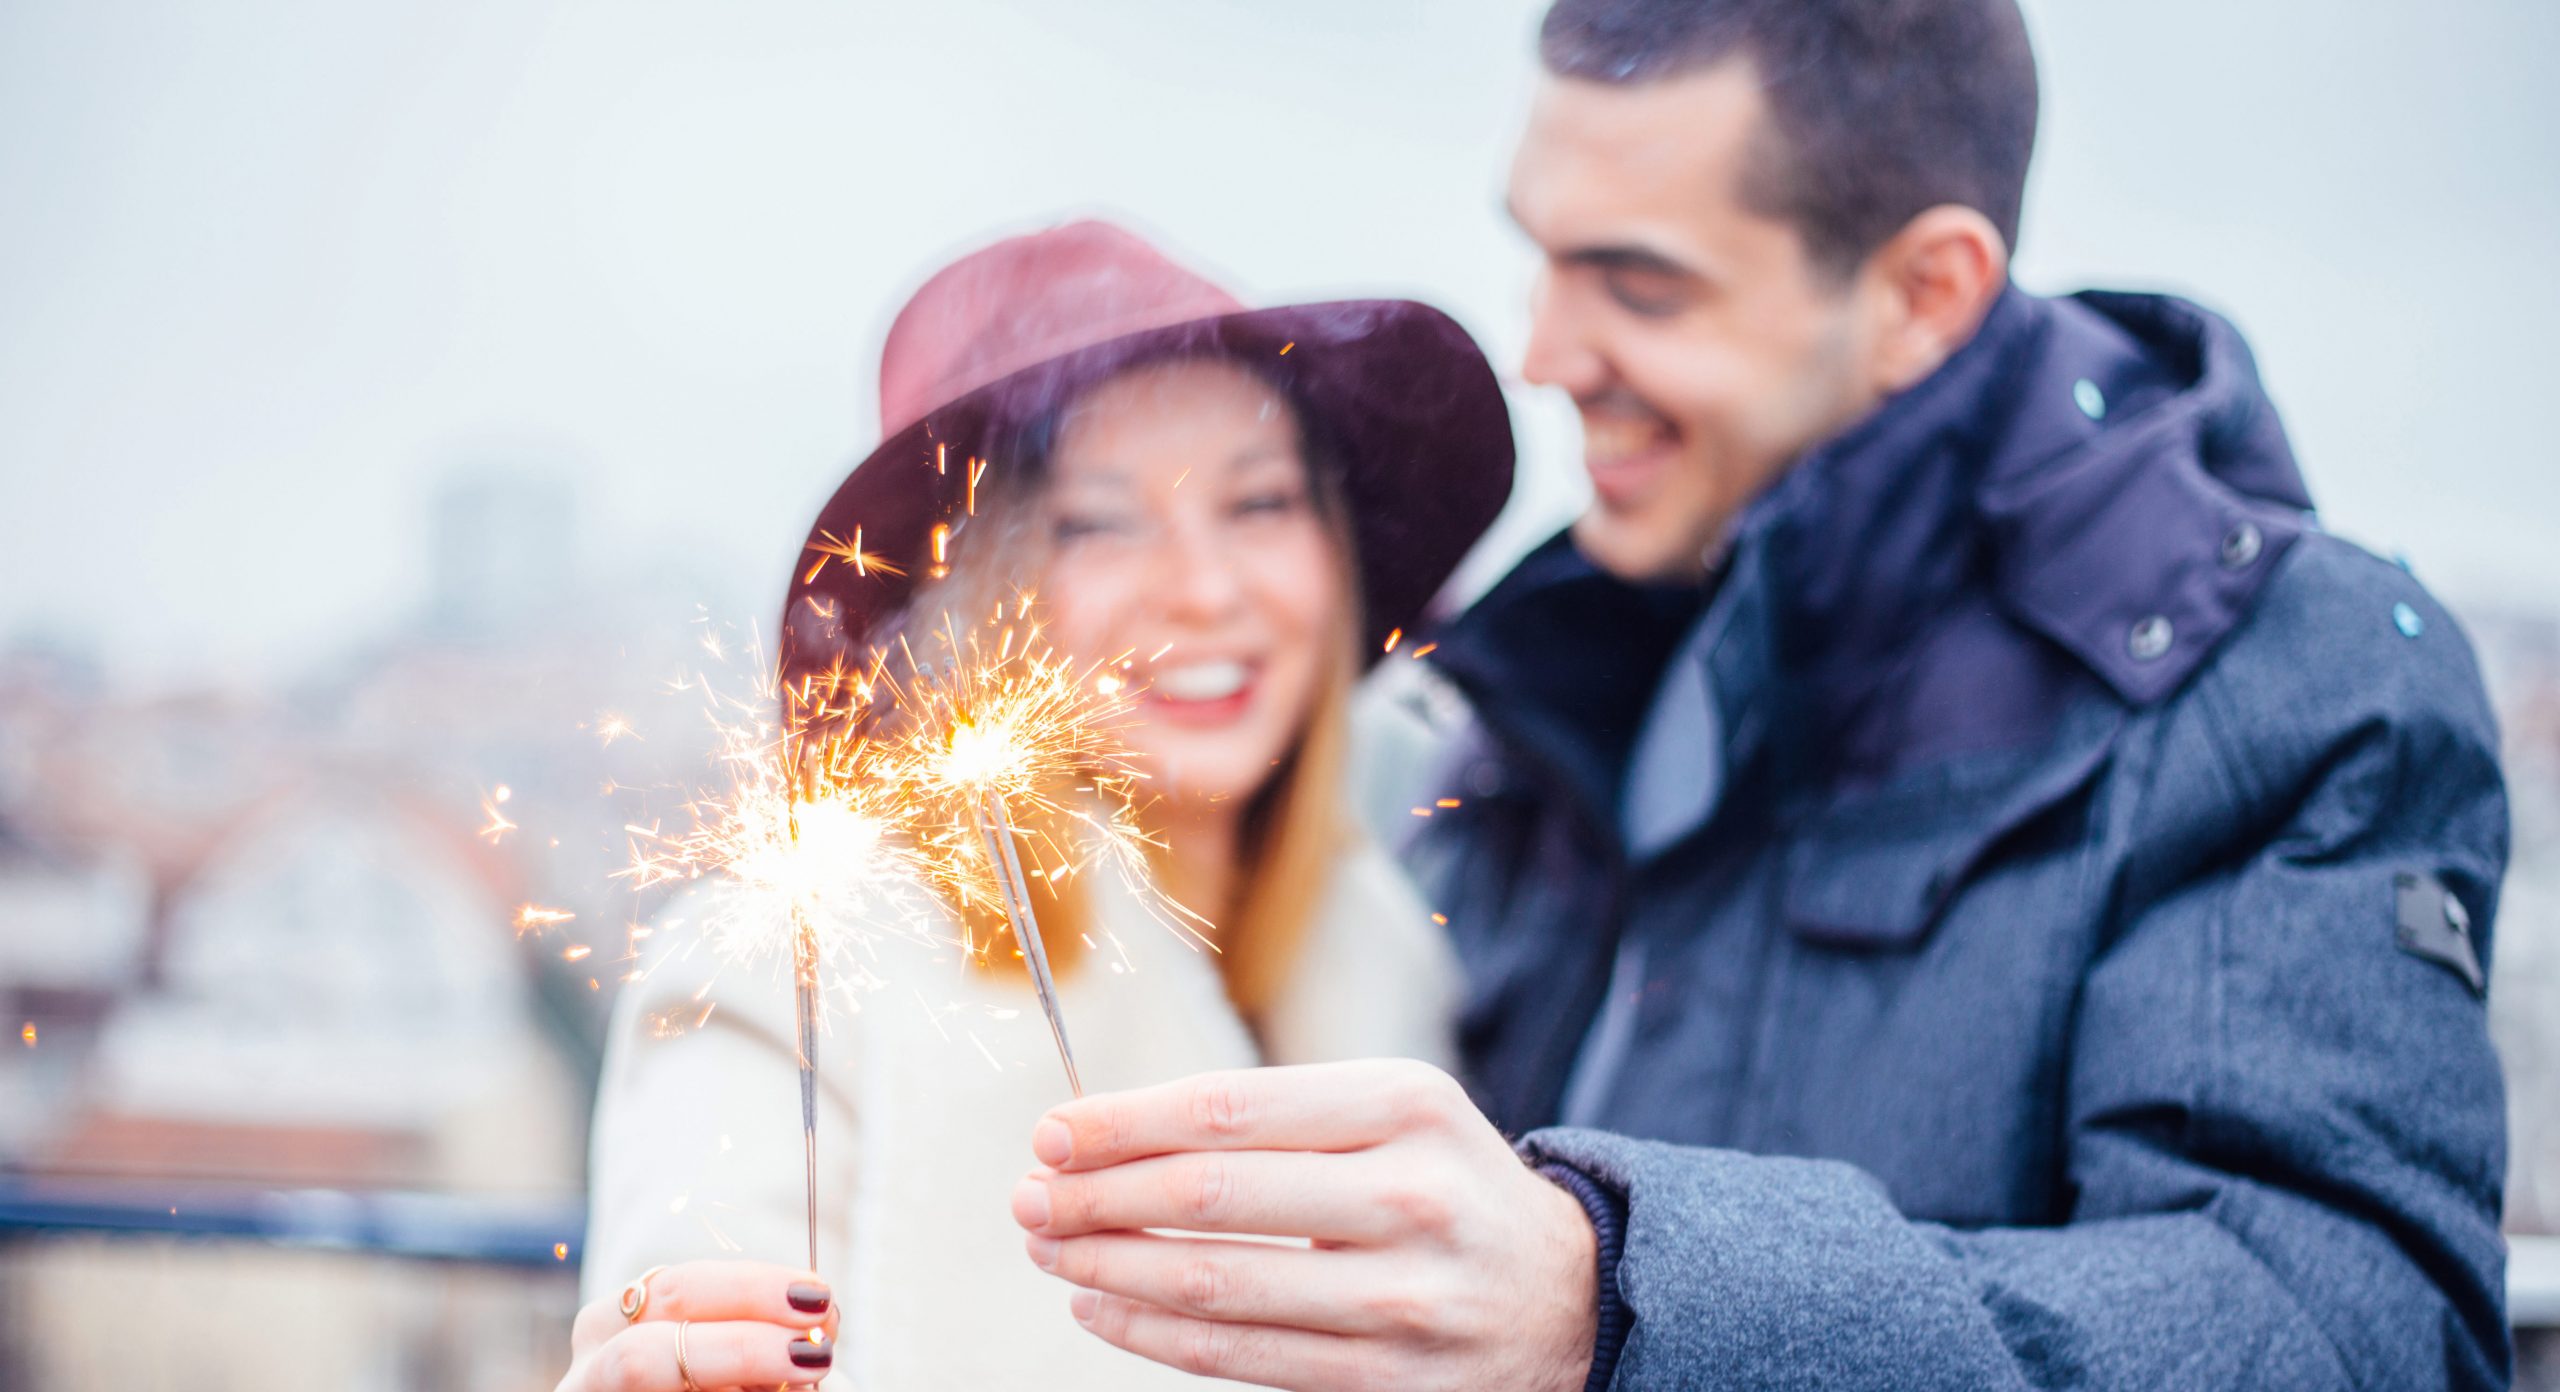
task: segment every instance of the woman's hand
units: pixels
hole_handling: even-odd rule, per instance
[[[628,1288],[582,1307],[573,1325],[573,1362],[557,1392],[702,1392],[813,1386],[832,1365],[839,1316],[828,1287],[810,1272],[757,1263],[701,1261],[651,1271],[638,1293]]]

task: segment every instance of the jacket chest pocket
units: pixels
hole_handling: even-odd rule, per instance
[[[2071,721],[2042,749],[1957,760],[1833,800],[1799,823],[1786,841],[1779,881],[1779,913],[1793,937],[1806,944],[1853,951],[1886,952],[1911,950],[1925,941],[1958,891],[2006,850],[2041,830],[2092,784],[2107,763],[2122,718],[2111,712]]]

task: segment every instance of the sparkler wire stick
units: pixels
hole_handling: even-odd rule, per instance
[[[818,1263],[816,1117],[815,1100],[819,950],[815,930],[804,908],[793,907],[795,988],[800,1096],[804,1138],[806,1218],[809,1269],[814,1273]]]
[[[1008,920],[1022,950],[1074,1096],[1083,1097],[1079,1073],[1065,1027],[1045,947],[1014,842],[1015,833],[1000,796],[988,792],[981,803],[976,820],[998,874]]]

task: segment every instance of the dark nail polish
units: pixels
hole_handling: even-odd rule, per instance
[[[788,1302],[795,1310],[808,1313],[822,1313],[829,1307],[832,1292],[825,1285],[813,1283],[793,1283],[788,1288],[786,1294]]]
[[[832,1366],[833,1352],[831,1347],[807,1340],[794,1340],[789,1347],[789,1355],[795,1366],[806,1368],[828,1368]]]

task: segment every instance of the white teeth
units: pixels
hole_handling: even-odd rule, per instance
[[[1250,674],[1244,663],[1233,661],[1211,661],[1158,670],[1153,685],[1158,692],[1169,699],[1190,702],[1208,702],[1229,697],[1244,689]]]
[[[1621,417],[1595,419],[1586,417],[1584,424],[1586,458],[1606,460],[1634,454],[1658,442],[1665,434],[1659,422]]]

